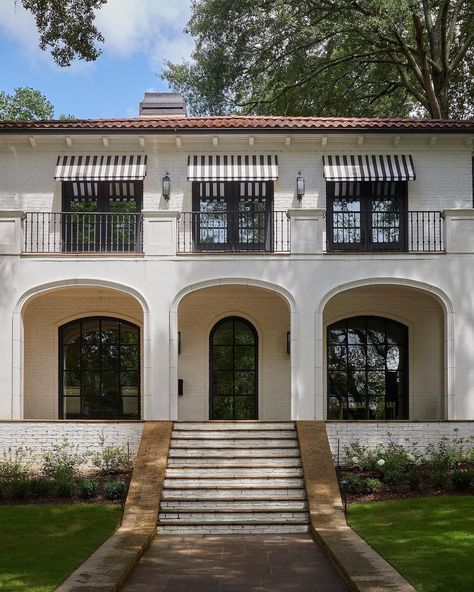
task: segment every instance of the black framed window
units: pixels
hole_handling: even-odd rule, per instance
[[[210,419],[233,420],[252,420],[258,418],[258,382],[257,378],[258,358],[258,335],[253,325],[244,318],[236,317],[229,317],[220,321],[215,325],[210,334],[209,362],[210,374]]]
[[[328,217],[327,222],[328,250],[337,251],[406,250],[407,242],[407,182],[383,181],[375,182],[327,182]]]
[[[257,181],[198,181],[192,183],[193,209],[193,240],[197,250],[251,251],[271,249],[271,213],[273,201],[273,182]]]
[[[59,417],[66,419],[140,419],[140,330],[138,326],[120,319],[108,317],[87,317],[69,323],[59,328]]]
[[[67,252],[84,251],[98,252],[103,251],[136,251],[138,246],[141,242],[141,219],[137,214],[142,211],[143,195],[143,181],[71,181],[62,183],[63,221],[62,228],[63,250]]]
[[[361,316],[343,320],[329,326],[327,330],[328,419],[370,420],[401,419],[408,419],[408,332],[407,327],[395,321],[381,317]]]

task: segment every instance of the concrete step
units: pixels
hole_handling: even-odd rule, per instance
[[[266,468],[274,467],[280,469],[280,468],[301,467],[301,462],[298,457],[282,458],[244,458],[246,457],[234,458],[217,457],[207,458],[203,457],[181,458],[168,458],[168,468],[184,467],[195,468],[207,468],[212,471],[215,468],[235,467],[244,468],[242,467],[255,468],[259,467]]]
[[[296,432],[294,429],[290,430],[252,430],[248,431],[240,430],[228,430],[209,430],[202,433],[198,431],[180,430],[173,430],[172,435],[172,439],[191,439],[202,438],[207,440],[214,439],[241,439],[245,440],[254,439],[296,439]]]
[[[189,500],[202,502],[207,501],[215,502],[225,500],[245,501],[262,500],[272,501],[287,500],[306,500],[305,490],[301,487],[289,488],[264,488],[260,489],[242,488],[236,488],[220,489],[200,487],[201,488],[194,488],[190,487],[185,489],[178,489],[168,488],[163,490],[162,495],[162,500],[171,501],[189,501]]]
[[[280,438],[271,440],[265,439],[225,439],[221,440],[215,439],[198,438],[190,439],[178,439],[176,438],[171,440],[171,449],[185,448],[196,449],[203,449],[210,448],[220,450],[225,449],[246,448],[298,448],[298,443],[296,439],[282,439]]]
[[[241,524],[256,523],[303,524],[308,524],[308,516],[305,511],[292,513],[279,511],[271,512],[225,512],[222,511],[218,512],[203,512],[199,513],[173,512],[166,512],[160,513],[158,525],[167,523],[180,524],[222,524],[237,523]]]
[[[250,421],[241,421],[237,422],[231,421],[209,421],[207,422],[174,422],[173,426],[173,430],[205,431],[214,430],[230,430],[228,429],[245,431],[260,430],[293,430],[295,427],[293,422],[272,422]]]
[[[239,524],[217,525],[158,525],[157,530],[157,534],[168,535],[182,535],[186,534],[207,535],[254,534],[292,534],[307,533],[310,527],[306,524],[249,524],[245,525]]]
[[[282,468],[276,467],[264,468],[266,467],[255,467],[249,468],[233,467],[197,468],[192,466],[188,467],[172,467],[168,466],[166,473],[167,478],[174,478],[197,479],[204,478],[209,479],[213,478],[220,479],[227,478],[231,479],[242,478],[272,478],[303,477],[302,469],[297,467]]]
[[[239,477],[234,479],[216,478],[185,479],[179,478],[165,477],[164,487],[172,489],[184,489],[188,488],[199,489],[201,488],[206,489],[212,488],[225,489],[236,489],[287,488],[304,488],[304,479],[295,477],[287,477],[245,478]]]
[[[270,501],[267,499],[248,501],[243,501],[239,499],[233,499],[226,501],[191,501],[187,500],[183,501],[162,501],[160,507],[162,512],[182,512],[189,513],[193,512],[214,511],[264,511],[275,510],[289,512],[294,512],[307,511],[307,501],[290,500]]]
[[[183,459],[199,458],[211,461],[215,458],[219,459],[241,459],[251,458],[252,462],[258,459],[285,458],[295,458],[299,459],[299,450],[297,447],[287,448],[237,448],[230,450],[223,451],[221,447],[217,448],[196,449],[192,448],[171,448],[169,452],[169,461],[172,459],[185,458]]]

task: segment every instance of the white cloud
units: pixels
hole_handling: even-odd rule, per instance
[[[141,54],[147,59],[151,67],[160,70],[165,59],[180,61],[189,57],[193,46],[192,37],[184,34],[183,30],[191,15],[191,0],[110,0],[97,12],[96,21],[97,26],[104,36],[103,52],[112,57],[123,58]],[[48,62],[54,66],[53,61],[48,52],[42,52],[38,47],[38,33],[36,29],[34,17],[22,7],[20,3],[13,0],[0,0],[0,30],[19,45],[24,55],[33,62],[39,61]],[[72,65],[73,72],[92,65],[78,61]]]

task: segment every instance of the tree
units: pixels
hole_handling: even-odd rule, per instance
[[[96,43],[104,42],[104,38],[94,25],[95,15],[94,11],[100,8],[108,0],[14,0],[21,3],[25,9],[29,11],[34,15],[40,36],[40,48],[44,50],[49,49],[55,62],[62,67],[69,66],[75,58],[83,59],[87,61],[93,61],[97,59],[101,52]]]
[[[191,61],[178,64],[168,63],[163,76],[174,90],[183,93],[192,111],[197,114],[223,114],[231,112],[301,115],[349,116],[392,116],[416,113],[438,118],[474,116],[474,6],[472,0],[194,0],[193,11],[187,30],[197,39]]]
[[[54,108],[52,104],[40,91],[27,87],[20,87],[15,89],[13,94],[8,94],[0,90],[0,120],[45,120],[54,118]],[[60,114],[58,119],[74,119],[74,116]]]

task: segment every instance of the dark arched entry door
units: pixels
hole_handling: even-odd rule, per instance
[[[241,317],[228,317],[216,323],[210,335],[210,419],[231,420],[252,420],[258,417],[257,367],[258,361],[258,337],[255,329],[251,323]]]

